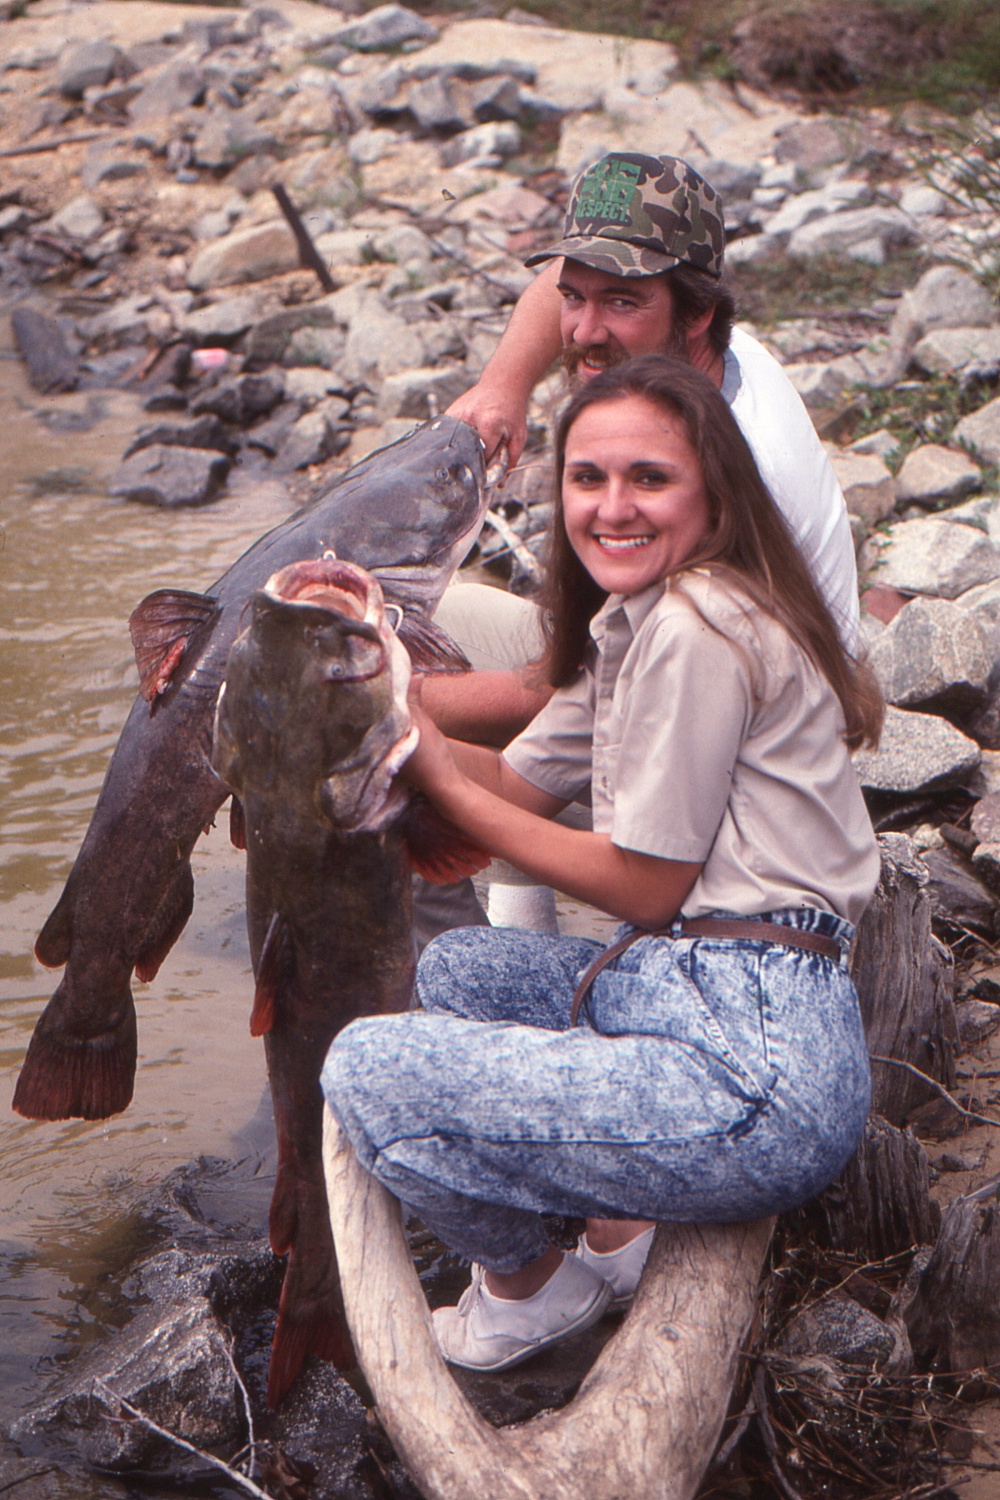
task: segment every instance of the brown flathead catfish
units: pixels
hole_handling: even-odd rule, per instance
[[[205,594],[160,589],[137,607],[131,621],[142,690],[123,729],[81,849],[61,896],[37,940],[36,955],[43,964],[66,970],[38,1021],[15,1089],[13,1108],[33,1119],[103,1118],[126,1108],[131,1098],[138,1050],[131,978],[152,979],[189,918],[194,897],[190,858],[194,845],[229,793],[210,763],[213,712],[229,651],[240,629],[247,600],[278,570],[299,560],[320,558],[330,549],[373,574],[400,615],[399,636],[417,649],[442,593],[478,530],[487,504],[483,445],[471,427],[444,415],[354,466],[317,499],[255,543]]]
[[[417,742],[406,701],[411,661],[390,625],[378,582],[358,567],[330,558],[286,566],[249,602],[250,623],[231,650],[215,719],[213,765],[244,809],[247,856],[247,916],[256,983],[251,1031],[264,1037],[278,1142],[278,1166],[270,1213],[271,1248],[289,1256],[271,1355],[267,1396],[272,1407],[280,1401],[308,1353],[351,1363],[322,1172],[320,1070],[333,1035],[355,1016],[405,1009],[410,997],[414,966],[411,927],[411,862],[431,879],[450,880],[483,867],[487,859],[393,778]],[[433,666],[434,642],[423,642],[424,665]]]

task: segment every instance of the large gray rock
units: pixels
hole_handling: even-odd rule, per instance
[[[974,616],[956,604],[943,599],[917,598],[908,603],[877,638],[870,649],[869,658],[887,701],[901,708],[933,704],[939,708],[965,708],[982,700],[992,665],[992,656],[986,636]]]
[[[188,269],[187,282],[193,290],[203,290],[212,286],[259,280],[296,269],[299,263],[298,249],[294,236],[284,220],[270,222],[235,231],[198,252]]]
[[[322,462],[348,445],[351,431],[340,426],[337,419],[343,410],[344,402],[323,403],[295,420],[277,453],[276,465],[280,471],[299,470]]]
[[[975,379],[988,379],[1000,371],[1000,328],[969,327],[936,328],[919,340],[913,351],[913,360],[920,369],[932,374],[958,374],[963,384]]]
[[[414,12],[399,4],[385,4],[371,11],[366,15],[336,30],[331,39],[340,44],[362,52],[389,50],[409,42],[431,43],[439,34],[435,27]]]
[[[934,444],[925,444],[910,451],[900,469],[896,482],[898,502],[932,506],[941,501],[958,501],[977,490],[983,481],[980,469],[966,454]]]
[[[60,55],[56,78],[57,89],[65,98],[80,99],[87,88],[106,84],[111,78],[122,59],[122,53],[117,47],[105,40],[93,40],[68,44]]]
[[[340,370],[346,378],[367,383],[390,378],[422,367],[425,356],[419,334],[400,317],[385,309],[376,297],[369,295],[362,300],[360,308],[351,319]],[[450,402],[444,401],[441,410]]]
[[[840,253],[875,264],[882,264],[889,248],[907,244],[913,240],[914,232],[911,220],[897,209],[874,206],[830,215],[804,225],[791,235],[787,247],[788,253],[798,258],[808,258],[821,254]]]
[[[975,618],[986,636],[988,647],[994,659],[1000,658],[1000,578],[978,586],[958,596],[956,603]]]
[[[992,463],[1000,463],[1000,398],[996,398],[983,407],[963,418],[956,426],[954,432],[954,440],[967,444],[976,450],[983,458]]]
[[[219,418],[211,413],[192,420],[174,422],[164,421],[140,428],[123,454],[123,459],[127,459],[141,450],[158,444],[206,450],[212,449],[232,456],[236,450],[236,445]]]
[[[461,131],[472,125],[474,118],[470,102],[463,87],[458,81],[443,74],[438,74],[414,85],[409,91],[408,106],[419,127],[428,131]]]
[[[225,299],[187,313],[181,319],[178,330],[203,345],[233,340],[253,326],[259,317],[260,303],[254,296],[245,296]]]
[[[247,337],[245,348],[248,360],[256,364],[263,364],[280,361],[289,343],[296,331],[304,328],[331,329],[337,320],[330,298],[323,298],[318,301],[282,309],[261,318],[252,328]]]
[[[841,450],[830,452],[831,462],[843,492],[848,511],[853,515],[859,516],[870,526],[874,526],[892,513],[896,500],[896,485],[892,474],[882,459],[876,455]]]
[[[1000,549],[982,532],[971,526],[931,518],[903,522],[893,527],[872,571],[871,580],[908,593],[920,593],[952,599],[974,587],[1000,577]]]
[[[980,756],[979,746],[946,721],[934,715],[888,707],[879,750],[861,750],[854,753],[854,765],[863,786],[872,790],[903,793],[960,784],[978,767]]]
[[[243,426],[270,412],[284,397],[284,378],[282,372],[271,370],[258,373],[246,373],[220,380],[198,395],[191,405],[192,412],[196,415],[211,413],[230,423]]]
[[[167,64],[148,82],[128,106],[128,113],[134,123],[143,124],[162,119],[197,103],[203,97],[207,83],[206,73],[189,62],[179,60]]]
[[[231,466],[229,457],[216,451],[160,444],[155,444],[139,451],[119,465],[109,484],[109,493],[114,497],[169,508],[198,506],[211,502],[219,492]]]
[[[996,308],[988,291],[972,276],[953,265],[939,265],[927,271],[913,288],[904,293],[894,314],[889,333],[893,375],[897,376],[902,372],[916,343],[932,329],[986,327],[996,321]]]
[[[386,379],[383,384],[380,405],[380,416],[382,420],[407,417],[425,420],[444,410],[473,384],[473,377],[465,368],[456,366],[449,369],[424,368],[403,371]]]
[[[784,202],[766,222],[766,234],[781,244],[786,243],[790,235],[807,224],[844,210],[848,204],[858,204],[870,198],[870,187],[864,179],[841,179],[822,188],[791,195]]]

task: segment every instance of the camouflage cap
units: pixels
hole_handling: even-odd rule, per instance
[[[527,257],[527,267],[558,257],[567,257],[615,275],[630,277],[653,275],[684,262],[717,278],[722,274],[725,243],[723,208],[719,194],[692,166],[673,156],[654,157],[638,153],[612,152],[584,171],[574,183],[561,242]]]

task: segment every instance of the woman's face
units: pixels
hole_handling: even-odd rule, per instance
[[[685,424],[675,413],[639,396],[627,396],[585,406],[567,434],[562,492],[564,522],[569,542],[589,574],[608,593],[636,594],[692,558],[711,530],[711,512],[699,458],[691,445]]]

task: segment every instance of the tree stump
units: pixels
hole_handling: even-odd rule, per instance
[[[929,1196],[930,1166],[926,1151],[910,1131],[901,1131],[877,1115],[870,1116],[860,1147],[838,1180],[820,1196],[816,1206],[824,1226],[826,1241],[835,1249],[875,1262],[917,1246],[934,1243],[942,1220],[938,1207]]]
[[[875,1057],[895,1058],[910,1064],[950,1088],[954,1082],[954,1048],[958,1038],[953,1005],[954,975],[950,952],[932,935],[927,873],[908,836],[892,832],[879,838],[882,855],[881,877],[874,896],[859,925],[852,954],[852,973],[858,993],[869,1051]],[[911,1111],[935,1095],[929,1086],[903,1068],[873,1061],[873,1110],[894,1125],[903,1125]]]
[[[995,1182],[983,1189],[952,1201],[944,1215],[940,1234],[918,1283],[917,1293],[905,1315],[913,1351],[922,1364],[941,1371],[960,1372],[994,1366],[994,1374],[1000,1373],[1000,1207]]]

